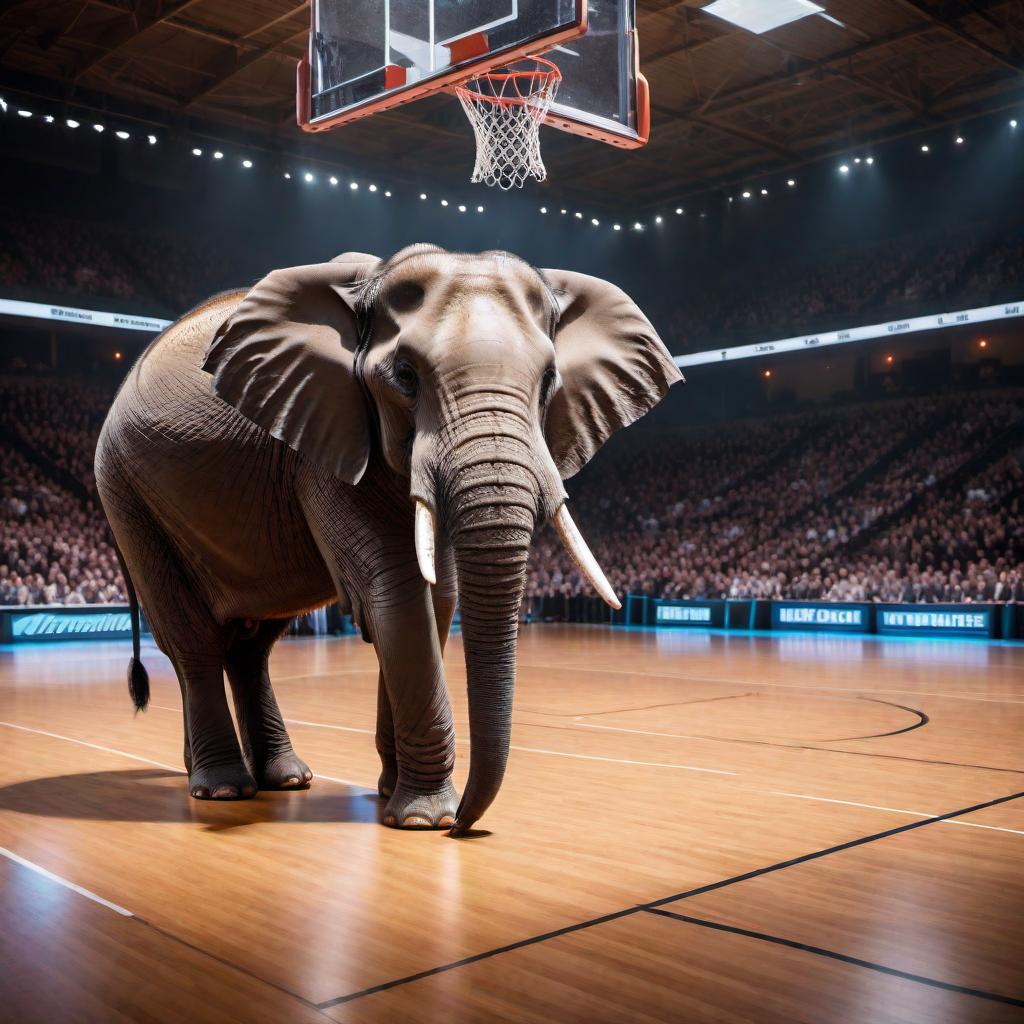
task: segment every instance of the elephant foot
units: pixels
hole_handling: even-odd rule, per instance
[[[459,797],[449,779],[439,791],[425,794],[406,790],[399,781],[384,811],[382,823],[390,827],[417,830],[450,828],[454,823]]]
[[[312,781],[313,773],[306,763],[290,749],[269,759],[258,772],[260,790],[283,790],[307,788]]]
[[[207,800],[226,800],[249,799],[256,795],[257,787],[255,780],[244,766],[239,765],[235,767],[225,766],[192,770],[189,775],[189,793],[193,798]]]

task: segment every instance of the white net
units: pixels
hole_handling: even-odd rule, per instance
[[[525,70],[509,69],[485,74],[456,86],[455,90],[474,131],[476,142],[476,160],[471,180],[506,190],[521,187],[529,176],[544,182],[547,173],[541,156],[539,129],[555,96],[561,76],[554,64],[540,58],[530,58],[522,63],[531,65]]]

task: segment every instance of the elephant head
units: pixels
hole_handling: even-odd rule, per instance
[[[613,432],[630,424],[652,408],[682,376],[652,326],[628,296],[606,281],[563,270],[540,271],[510,253],[457,254],[429,245],[414,245],[385,261],[350,253],[326,264],[275,271],[256,285],[213,339],[205,365],[217,394],[275,436],[348,483],[357,485],[371,458],[380,458],[406,484],[414,513],[415,550],[421,573],[434,584],[434,546],[439,533],[454,551],[468,681],[472,762],[455,829],[466,830],[485,812],[500,788],[509,748],[517,630],[529,547],[537,525],[549,518],[596,591],[615,608],[619,601],[569,515],[562,481],[579,471]]]

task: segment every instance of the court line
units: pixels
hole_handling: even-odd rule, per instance
[[[862,736],[831,738],[822,742],[848,742],[890,737],[903,734],[923,727],[929,723],[930,719],[928,715],[919,709],[871,697],[858,696],[856,699],[900,709],[916,716],[917,720],[914,724],[879,734],[873,734]]]
[[[647,912],[666,918],[710,929],[755,939],[813,954],[935,988],[1024,1008],[1024,1000],[915,974],[874,962],[804,943],[735,926],[729,925],[651,907]]]
[[[90,890],[78,885],[63,877],[5,848],[0,847],[0,855],[74,892],[123,916],[131,918],[135,916],[132,912],[121,906],[98,895]]]
[[[93,749],[117,755],[159,767],[178,773],[184,773],[184,767],[175,766],[113,748],[46,731],[4,721],[0,721],[0,726],[59,739]]]
[[[740,774],[732,771],[670,763],[660,763],[563,752],[537,748],[531,748],[512,744],[511,750],[577,759],[624,764],[628,765],[657,767],[733,776]],[[283,718],[286,724],[297,724],[302,726],[372,735],[376,734],[374,730],[289,718]],[[150,704],[150,706],[161,710],[181,712],[180,708]],[[464,744],[470,741],[456,738],[456,742]]]
[[[319,1009],[325,1009],[492,958],[503,953],[538,943],[683,900],[869,843],[1018,799],[1024,795],[1024,790],[1012,794],[853,840],[689,890],[534,936],[443,965],[328,1000],[317,1005]]]

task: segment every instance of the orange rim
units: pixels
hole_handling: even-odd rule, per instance
[[[538,66],[531,70],[520,70],[497,72],[487,72],[453,87],[456,93],[474,101],[482,101],[500,106],[511,106],[524,105],[553,88],[561,81],[561,73],[555,63],[540,57],[524,58],[531,60]],[[533,83],[524,94],[519,92],[513,96],[489,95],[472,88],[472,83],[484,81],[495,84],[492,87],[496,93],[510,81],[516,82],[529,80]]]

